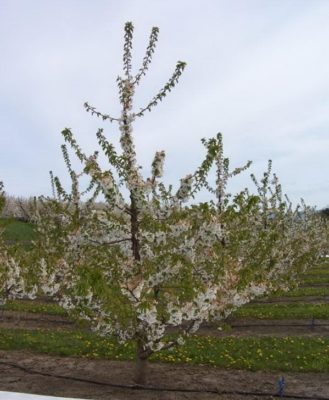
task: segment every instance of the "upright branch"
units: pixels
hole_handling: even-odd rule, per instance
[[[268,210],[269,212],[268,205],[267,196],[270,190],[270,179],[272,168],[272,160],[269,160],[268,163],[267,171],[264,172],[263,177],[260,181],[260,184],[253,173],[252,175],[251,173],[251,177],[257,189],[258,194],[261,200],[262,210],[263,220],[263,224],[266,229],[268,222]]]
[[[142,65],[135,77],[134,79],[134,83],[139,84],[142,77],[142,76],[146,75],[146,73],[151,62],[154,54],[158,39],[159,29],[158,27],[153,27],[150,36],[149,41],[144,58],[143,59]]]
[[[132,46],[133,32],[134,28],[132,22],[128,22],[125,24],[124,31],[124,42],[123,63],[125,76],[126,76],[128,80],[130,77],[132,65]]]
[[[150,111],[161,101],[167,96],[168,92],[172,92],[170,91],[175,87],[179,80],[186,66],[186,63],[182,61],[178,61],[176,65],[176,67],[171,77],[168,81],[152,99],[145,107],[141,108],[139,112],[135,115],[139,117],[140,117],[144,115],[145,111]]]

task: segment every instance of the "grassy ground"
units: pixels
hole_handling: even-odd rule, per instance
[[[304,274],[302,275],[310,275],[308,274],[315,275],[329,275],[329,263],[327,262],[323,262],[323,264],[319,266],[312,268]]]
[[[329,338],[313,338],[293,337],[275,338],[271,337],[257,338],[221,338],[193,336],[188,339],[184,345],[171,351],[162,351],[152,356],[151,360],[156,361],[205,365],[211,365],[220,367],[256,370],[307,371],[329,372]],[[115,341],[84,332],[29,331],[0,329],[0,350],[26,350],[55,355],[113,359],[118,360],[133,360],[135,356],[134,343],[130,342],[119,346]]]
[[[318,276],[310,276],[306,278],[303,278],[300,283],[303,284],[307,284],[309,285],[321,283],[329,284],[329,276],[327,275]]]
[[[45,314],[62,316],[66,316],[67,312],[63,308],[58,305],[54,303],[45,302],[39,301],[32,301],[17,300],[13,301],[9,301],[3,306],[0,309],[19,312],[43,313]]]
[[[0,219],[0,230],[4,229],[3,230],[3,239],[9,241],[27,241],[35,239],[35,232],[32,224],[19,221],[12,219]]]
[[[272,319],[313,319],[311,318],[320,319],[329,319],[329,304],[317,304],[299,303],[294,304],[253,304],[242,307],[236,311],[233,315],[234,317],[247,318]]]
[[[295,297],[314,296],[318,296],[329,297],[329,286],[328,288],[324,287],[300,287],[287,292],[279,291],[272,295],[271,297],[274,299],[278,297]]]

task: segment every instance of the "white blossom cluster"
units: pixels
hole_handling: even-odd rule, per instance
[[[5,304],[7,300],[20,299],[25,298],[30,299],[34,299],[36,296],[38,288],[36,285],[28,286],[22,274],[22,270],[20,266],[16,260],[12,257],[8,257],[4,256],[0,257],[0,305]]]
[[[156,152],[152,165],[152,174],[153,178],[159,178],[163,176],[163,172],[165,157],[165,152],[163,151],[159,151],[157,152]]]

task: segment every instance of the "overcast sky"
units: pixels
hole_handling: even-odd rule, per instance
[[[62,128],[71,127],[83,149],[89,154],[96,148],[95,133],[98,127],[104,127],[106,135],[117,143],[118,131],[116,127],[92,117],[83,110],[83,103],[87,101],[105,113],[117,114],[119,110],[115,80],[121,72],[123,26],[126,21],[132,21],[135,27],[133,67],[137,70],[143,57],[151,27],[159,26],[160,34],[157,50],[148,75],[138,89],[135,102],[137,110],[146,104],[172,73],[177,60],[186,61],[188,65],[179,85],[157,108],[137,122],[135,131],[139,162],[148,170],[155,151],[164,149],[167,153],[166,182],[175,182],[198,166],[204,154],[200,138],[213,136],[220,131],[224,136],[225,153],[231,160],[232,167],[239,166],[248,160],[254,161],[251,169],[231,182],[230,189],[234,192],[250,185],[250,172],[260,176],[266,168],[268,159],[273,159],[273,170],[278,174],[284,190],[295,203],[302,197],[307,203],[321,208],[329,204],[328,154],[329,134],[329,0],[139,0],[0,0],[0,180],[4,181],[7,193],[23,196],[50,194],[48,171],[52,170],[68,183],[60,149]]]

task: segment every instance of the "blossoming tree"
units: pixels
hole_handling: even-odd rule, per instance
[[[0,233],[0,305],[4,305],[7,300],[26,297],[33,298],[35,295],[37,289],[37,285],[31,285],[27,279],[27,269],[22,266],[18,261],[21,257],[17,255],[20,251],[19,247],[14,245],[8,246],[3,239],[1,231]],[[5,195],[3,182],[0,181],[0,215],[2,210],[5,205]]]
[[[306,206],[304,202],[294,209],[288,198],[283,198],[281,186],[276,175],[271,176],[271,160],[268,168],[260,182],[252,175],[253,180],[257,188],[258,196],[252,195],[246,190],[238,194],[222,214],[222,220],[225,225],[226,245],[223,251],[226,258],[225,263],[231,262],[232,267],[228,270],[232,277],[228,282],[226,286],[219,290],[218,297],[218,307],[215,314],[217,318],[221,319],[229,314],[235,309],[248,302],[256,296],[263,295],[278,290],[285,291],[298,284],[300,274],[318,262],[328,244],[328,224],[320,220],[314,209]]]
[[[136,342],[137,365],[135,378],[138,383],[145,383],[145,370],[149,356],[156,351],[170,348],[183,342],[185,336],[197,331],[201,323],[215,316],[225,316],[229,311],[254,297],[271,289],[269,279],[278,281],[292,270],[290,263],[282,260],[294,255],[275,252],[274,247],[278,242],[273,239],[284,219],[280,214],[281,204],[274,206],[274,197],[278,201],[278,193],[269,198],[242,192],[230,204],[225,189],[229,178],[248,168],[251,162],[230,172],[228,159],[224,158],[221,134],[202,141],[206,151],[204,160],[196,171],[181,179],[177,191],[162,182],[165,151],[157,151],[152,162],[150,176],[144,176],[137,160],[133,137],[133,122],[154,108],[176,85],[185,67],[185,63],[179,61],[170,79],[145,107],[133,112],[134,93],[148,69],[157,43],[158,28],[153,28],[142,64],[136,75],[132,74],[132,48],[133,26],[128,22],[125,26],[123,64],[124,76],[117,79],[122,114],[117,117],[102,113],[86,102],[86,110],[102,119],[119,125],[121,150],[117,151],[100,128],[96,134],[98,142],[109,164],[104,170],[98,159],[98,152],[88,155],[81,149],[70,129],[65,129],[62,134],[82,164],[80,174],[73,170],[66,145],[62,146],[64,159],[72,180],[71,192],[65,191],[58,178],[52,178],[55,196],[51,199],[41,199],[45,212],[38,219],[39,241],[34,251],[39,261],[39,275],[40,287],[46,294],[55,298],[66,308],[91,322],[94,328],[102,334],[115,336],[121,341],[132,340]],[[213,199],[205,203],[193,202],[196,195],[202,188],[213,194]],[[277,213],[271,223],[271,229],[264,225],[264,218],[270,218],[270,212],[263,206],[271,201],[272,211]],[[91,183],[84,192],[80,188],[80,177],[88,175]],[[101,191],[106,201],[104,207],[96,208],[95,200]],[[217,180],[213,188],[209,174],[213,166]],[[175,337],[166,335],[173,328],[177,329]],[[83,195],[90,197],[82,202]]]

